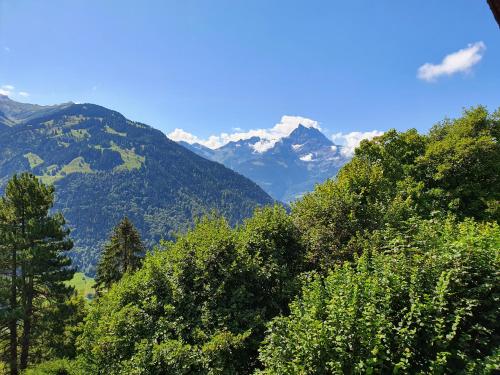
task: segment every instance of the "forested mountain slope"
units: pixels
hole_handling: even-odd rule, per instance
[[[10,176],[23,171],[29,171],[42,178],[42,182],[55,184],[57,193],[55,209],[62,211],[72,229],[72,238],[76,241],[72,256],[77,269],[92,273],[102,244],[111,229],[124,216],[128,216],[138,227],[145,240],[150,244],[162,238],[167,238],[190,225],[198,215],[215,209],[231,222],[235,223],[250,215],[256,206],[272,203],[272,199],[253,182],[219,164],[200,157],[171,141],[161,132],[146,125],[128,120],[119,113],[97,105],[68,103],[56,106],[40,106],[15,102],[4,96],[0,96],[0,192]]]

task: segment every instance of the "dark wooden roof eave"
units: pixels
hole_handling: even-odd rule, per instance
[[[488,3],[495,18],[500,28],[500,0],[488,0]]]

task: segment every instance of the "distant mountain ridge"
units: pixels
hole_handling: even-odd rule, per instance
[[[203,157],[221,163],[254,181],[275,199],[285,202],[291,202],[313,189],[315,185],[335,176],[341,166],[351,158],[343,152],[343,146],[337,145],[330,140],[319,130],[313,127],[307,127],[300,124],[287,136],[281,139],[270,148],[262,152],[258,152],[255,145],[263,140],[257,137],[230,142],[217,149],[211,149],[197,143],[178,142],[183,146]]]
[[[55,106],[40,106],[16,102],[4,96],[0,96],[0,194],[8,179],[15,173],[29,171],[38,176],[45,182],[56,185],[56,210],[62,210],[71,228],[75,246],[72,256],[78,269],[92,274],[102,245],[112,228],[123,216],[127,216],[136,224],[147,243],[152,244],[162,238],[173,238],[174,234],[188,227],[198,215],[214,210],[225,216],[232,223],[236,223],[251,215],[256,206],[274,203],[273,199],[252,181],[219,164],[196,155],[167,138],[162,132],[147,125],[129,120],[118,112],[97,105],[67,103]]]
[[[71,102],[56,105],[51,105],[45,106],[34,104],[17,102],[4,95],[0,95],[0,119],[5,125],[12,126],[23,123],[35,118],[45,116],[75,104]]]

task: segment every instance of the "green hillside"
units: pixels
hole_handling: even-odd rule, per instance
[[[76,272],[71,280],[67,284],[75,288],[75,290],[79,296],[81,296],[89,300],[93,299],[95,293],[94,286],[95,282],[93,278],[87,276],[81,272]]]
[[[10,176],[23,171],[30,171],[41,178],[44,183],[55,184],[57,193],[55,209],[63,212],[71,228],[75,245],[72,255],[74,263],[80,271],[93,274],[100,249],[111,228],[124,216],[128,216],[138,227],[149,247],[163,238],[173,238],[174,234],[187,229],[197,216],[215,209],[234,224],[249,216],[257,206],[272,203],[272,199],[253,182],[221,165],[202,158],[171,141],[161,132],[146,125],[129,120],[117,112],[92,104],[69,104],[47,107],[18,103],[2,96],[0,102],[0,191]]]

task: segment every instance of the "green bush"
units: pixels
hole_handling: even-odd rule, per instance
[[[500,133],[500,109],[490,114],[482,105],[464,111],[463,116],[453,120],[446,120],[432,128],[428,135],[421,135],[414,129],[403,132],[391,130],[370,141],[366,140],[356,149],[354,158],[342,168],[335,178],[320,185],[293,205],[292,215],[307,249],[307,260],[313,269],[325,272],[337,264],[352,260],[354,254],[363,252],[357,242],[359,237],[365,236],[388,225],[395,227],[412,217],[430,218],[436,212],[443,214],[451,213],[461,219],[471,217],[477,220],[500,221],[500,147],[498,140]]]
[[[294,224],[283,208],[276,206],[257,210],[254,216],[234,231],[226,221],[218,218],[204,219],[193,229],[173,243],[166,243],[155,254],[147,256],[141,269],[133,275],[127,274],[106,293],[92,303],[80,341],[80,353],[86,365],[87,374],[249,374],[258,366],[258,348],[265,335],[265,324],[274,317],[288,311],[288,305],[298,290],[297,277],[301,270],[302,254]]]
[[[418,229],[401,235],[390,233],[392,247],[385,242],[387,233],[383,231],[375,234],[365,252],[354,265],[347,263],[338,267],[326,277],[312,275],[300,298],[291,304],[291,316],[275,318],[269,326],[269,333],[262,348],[260,357],[265,366],[264,374],[323,374],[406,373],[484,373],[499,364],[500,342],[500,322],[498,315],[500,292],[500,232],[498,224],[477,224],[472,221],[457,224],[451,220],[441,221],[434,220],[417,222]]]
[[[33,367],[31,367],[24,372],[24,375],[84,375],[85,373],[80,370],[76,362],[65,359],[58,359],[45,362]]]

